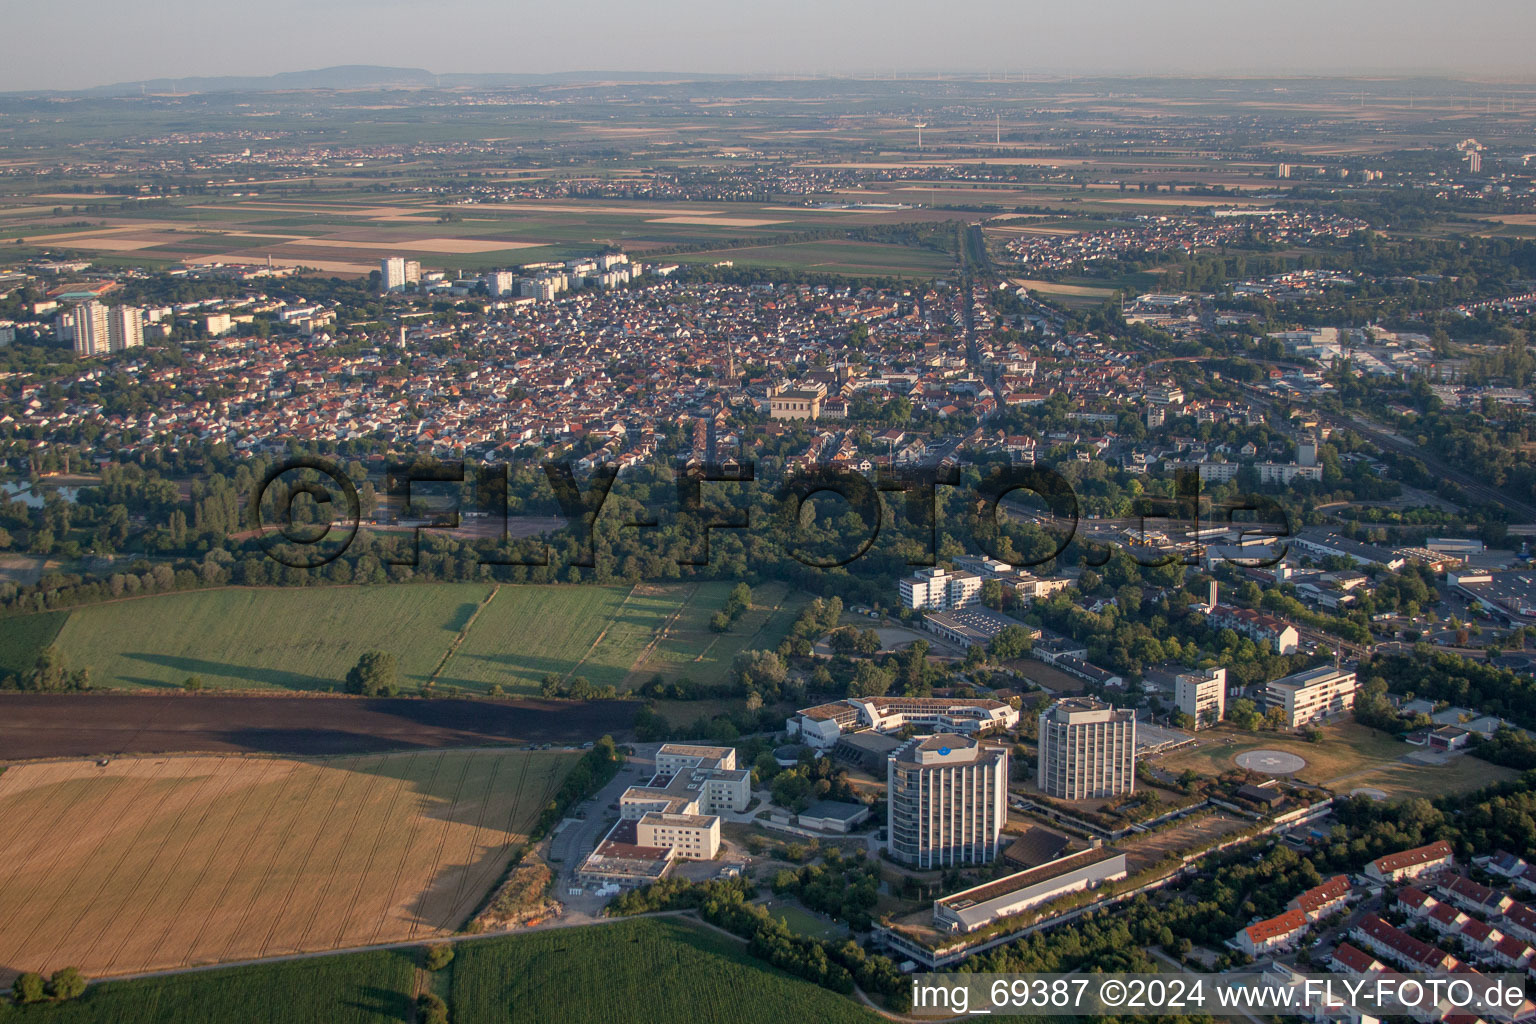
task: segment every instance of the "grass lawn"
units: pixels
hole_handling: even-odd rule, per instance
[[[790,930],[798,934],[823,939],[838,936],[841,932],[837,925],[817,916],[798,906],[776,904],[769,908],[770,914],[784,922]]]
[[[1303,738],[1273,733],[1247,733],[1226,725],[1199,732],[1197,745],[1179,750],[1154,762],[1160,767],[1176,773],[1190,768],[1203,775],[1214,775],[1237,767],[1234,757],[1248,750],[1270,749],[1288,752],[1303,758],[1307,763],[1294,777],[1300,781],[1321,785],[1354,773],[1387,766],[1415,749],[1400,741],[1348,720],[1323,727],[1323,741],[1314,744]]]
[[[694,1024],[778,1024],[795,1021],[841,1024],[876,1021],[880,1018],[846,998],[792,976],[748,955],[745,943],[678,919],[643,919],[585,928],[563,929],[460,944],[452,964],[451,1003],[455,1024],[497,1024],[515,1021],[559,1021],[568,1024],[627,1024],[638,1021],[688,1020]]]
[[[480,584],[393,585],[373,587],[260,589],[232,588],[149,597],[86,607],[72,611],[56,642],[72,667],[88,666],[97,687],[174,687],[195,674],[210,688],[341,690],[346,674],[363,652],[377,648],[397,655],[401,685],[409,689],[424,683],[490,588]]]
[[[780,583],[761,584],[753,590],[751,608],[741,616],[727,633],[717,634],[708,629],[709,618],[722,609],[733,584],[721,581],[682,587],[659,588],[642,586],[637,591],[665,590],[673,596],[668,605],[677,610],[677,595],[682,595],[682,605],[676,616],[665,621],[664,632],[644,649],[626,684],[633,689],[659,675],[669,683],[685,677],[696,682],[712,683],[721,680],[740,651],[748,649],[776,649],[807,601],[807,596]]]
[[[1351,776],[1339,783],[1338,790],[1346,794],[1360,788],[1380,790],[1392,799],[1420,796],[1431,798],[1446,794],[1469,792],[1517,778],[1521,774],[1513,769],[1493,765],[1468,755],[1461,755],[1442,765],[1423,765],[1406,763]]]
[[[583,676],[596,686],[635,687],[659,674],[670,681],[685,677],[706,685],[720,681],[743,648],[776,648],[803,606],[806,596],[777,583],[757,587],[752,606],[725,635],[710,632],[707,619],[722,607],[730,585],[712,582],[654,586],[427,584],[314,588],[231,588],[136,598],[59,612],[5,619],[0,631],[0,679],[29,671],[42,647],[56,643],[71,668],[89,667],[94,685],[103,688],[174,688],[196,675],[211,689],[338,690],[362,653],[376,649],[396,654],[402,690],[412,691],[434,677],[439,691],[453,685],[482,692],[499,683],[508,694],[537,694],[544,675]]]

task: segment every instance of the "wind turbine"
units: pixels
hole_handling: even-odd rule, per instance
[[[922,145],[921,132],[923,128],[927,126],[927,122],[918,122],[914,124],[917,131],[917,143],[920,150],[922,149]]]

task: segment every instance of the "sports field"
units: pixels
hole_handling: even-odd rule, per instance
[[[194,675],[209,689],[342,690],[346,674],[364,652],[377,649],[396,654],[401,688],[409,693],[432,679],[439,693],[454,685],[482,693],[497,684],[508,694],[537,694],[544,675],[583,676],[596,686],[633,686],[658,674],[716,683],[743,647],[777,647],[804,600],[768,584],[727,635],[708,632],[707,619],[723,606],[728,586],[709,583],[654,586],[423,584],[330,588],[235,588],[141,598],[6,620],[0,651],[0,676],[25,673],[45,645],[55,643],[71,668],[88,667],[97,688],[175,688]]]
[[[0,963],[5,971],[52,970],[69,964],[95,976],[442,935],[460,927],[503,873],[512,848],[522,842],[578,755],[552,752],[432,751],[317,760],[196,756],[40,763],[12,767],[0,776]]]

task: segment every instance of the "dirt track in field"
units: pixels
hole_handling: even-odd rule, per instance
[[[0,762],[42,758],[178,752],[257,753],[315,756],[434,748],[537,743],[575,744],[628,732],[639,706],[636,702],[608,701],[577,703],[532,700],[502,701],[179,695],[101,694],[70,695],[0,694]]]

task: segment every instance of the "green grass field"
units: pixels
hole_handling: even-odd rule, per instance
[[[1182,749],[1155,761],[1158,767],[1175,772],[1190,768],[1206,776],[1237,768],[1234,757],[1249,750],[1272,749],[1295,754],[1306,761],[1306,766],[1294,776],[1300,781],[1320,785],[1390,765],[1415,749],[1401,741],[1348,721],[1324,726],[1322,742],[1312,743],[1301,737],[1272,733],[1249,733],[1224,725],[1198,733],[1198,745]]]
[[[672,258],[682,262],[711,264],[726,260],[741,266],[823,273],[928,278],[953,273],[956,267],[952,257],[934,250],[882,243],[831,239],[819,241],[723,248],[680,254]]]
[[[39,652],[55,640],[68,618],[68,612],[45,612],[39,614],[7,619],[0,626],[0,681],[11,675],[20,676],[32,669]]]
[[[387,650],[398,657],[402,685],[411,688],[424,683],[490,588],[484,584],[446,584],[442,585],[299,589],[231,589],[160,596],[86,607],[73,611],[55,641],[73,667],[89,666],[97,687],[175,687],[195,674],[210,688],[341,689],[345,675],[365,650]]]
[[[770,908],[770,914],[784,923],[792,931],[798,934],[816,938],[827,939],[833,938],[843,933],[838,926],[799,907],[791,905],[775,905]]]
[[[499,683],[506,691],[536,693],[545,674],[581,675],[597,686],[620,685],[634,662],[680,600],[680,591],[668,587],[646,595],[626,587],[582,586],[502,587],[493,601],[479,615],[460,646],[446,664],[438,679],[439,686],[456,685],[480,689]]]
[[[237,968],[152,979],[103,984],[90,988],[80,1000],[68,1004],[16,1007],[0,1003],[0,1021],[59,1024],[239,1024],[259,1020],[266,1024],[392,1024],[414,1019],[410,994],[415,970],[412,951],[388,951]]]
[[[721,610],[733,585],[727,582],[705,582],[688,589],[679,613],[634,664],[628,684],[633,688],[659,675],[669,683],[684,678],[696,681],[714,681],[728,671],[738,653],[750,649],[775,649],[807,602],[807,596],[780,583],[761,584],[753,590],[751,608],[740,617],[727,634],[712,633],[707,626],[712,615]]]
[[[452,967],[451,1019],[457,1024],[560,1021],[566,1024],[631,1024],[638,1021],[686,1020],[700,1024],[780,1024],[797,1021],[837,1024],[875,1021],[879,1018],[844,998],[750,958],[743,943],[675,919],[644,919],[580,929],[565,929],[460,945]]]
[[[869,1024],[880,1019],[847,999],[749,957],[743,943],[676,919],[640,919],[609,925],[548,931],[458,944],[456,957],[435,988],[450,999],[450,1019],[457,1024],[531,1024],[553,1020],[569,1024],[617,1024],[684,1019],[702,1024],[779,1024],[791,1020],[828,1024]],[[411,996],[420,950],[402,949],[233,968],[95,985],[75,1003],[18,1007],[0,1002],[0,1022],[47,1024],[369,1024],[397,1024],[415,1019]]]
[[[596,686],[634,687],[656,675],[708,684],[721,681],[739,650],[777,647],[804,603],[804,596],[773,584],[759,587],[751,607],[725,635],[708,631],[708,618],[722,607],[730,586],[724,583],[632,587],[584,585],[498,586],[478,584],[418,584],[369,587],[226,589],[140,598],[5,620],[0,632],[0,679],[29,671],[42,648],[55,643],[71,668],[89,667],[93,685],[102,688],[174,688],[195,675],[210,689],[341,690],[346,674],[364,651],[378,649],[397,655],[402,689],[411,691],[433,678],[439,691],[454,685],[482,693],[498,683],[508,694],[537,694],[544,675],[583,676]]]

